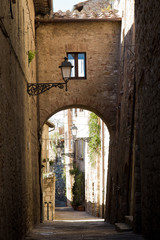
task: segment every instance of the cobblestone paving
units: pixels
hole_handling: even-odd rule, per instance
[[[115,227],[112,225],[103,221],[103,219],[97,218],[89,215],[85,212],[74,211],[70,208],[57,208],[56,215],[56,219],[52,222],[46,222],[39,225],[30,233],[26,236],[25,240],[81,240],[144,240],[143,236],[137,235],[132,232],[119,233],[115,231]]]

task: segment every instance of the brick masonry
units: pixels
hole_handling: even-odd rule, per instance
[[[134,7],[134,1],[121,1],[122,13],[121,48],[121,65],[119,73],[119,80],[118,91],[116,135],[114,141],[110,145],[110,155],[112,155],[112,161],[110,161],[109,166],[107,217],[113,224],[116,221],[124,221],[124,215],[133,215],[134,222],[133,226],[135,232],[142,232],[147,239],[159,239],[160,233],[160,206],[159,201],[160,197],[159,174],[159,119],[159,80],[160,72],[159,68],[160,42],[159,34],[160,30],[159,25],[159,12],[160,6],[158,2],[147,1],[147,4],[142,1],[137,0]]]
[[[83,23],[78,21],[72,22],[67,22],[37,23],[36,35],[37,45],[37,78],[38,82],[62,82],[62,79],[60,69],[58,68],[67,52],[86,52],[86,56],[87,80],[70,80],[68,86],[68,91],[53,88],[39,96],[40,116],[41,125],[53,114],[61,110],[72,107],[81,107],[93,111],[103,119],[109,128],[112,140],[114,134],[116,122],[117,86],[118,86],[119,53],[120,41],[120,27],[121,25],[119,21],[97,22],[84,21]],[[96,204],[92,214],[96,214]]]
[[[120,21],[104,22],[88,22],[90,21],[82,22],[69,22],[52,23],[45,23],[47,24],[40,23],[36,31],[37,46],[38,82],[63,82],[59,66],[68,52],[86,52],[87,78],[86,80],[70,80],[68,86],[68,91],[53,88],[39,97],[40,109],[40,115],[41,127],[48,117],[60,110],[72,107],[82,107],[95,112],[104,120],[111,131],[115,128],[116,100],[116,95],[118,79],[119,52],[120,30]]]
[[[27,51],[35,48],[34,6],[32,0],[22,1],[16,1],[10,6],[9,1],[2,0],[0,4],[0,90],[0,175],[0,240],[18,240],[40,220],[39,179],[38,149],[37,130],[37,118],[36,99],[28,96],[27,91],[27,82],[34,81],[35,83],[36,77],[35,59],[29,65]]]
[[[120,1],[120,8],[122,12],[121,40],[120,54],[119,75],[119,81],[117,95],[117,103],[116,110],[117,108],[116,123],[116,131],[114,140],[110,143],[110,155],[111,155],[109,164],[108,183],[107,206],[107,219],[113,223],[118,222],[123,222],[125,215],[133,215],[133,190],[131,190],[132,181],[134,173],[132,171],[132,147],[133,141],[134,110],[135,86],[135,42],[134,17],[134,1],[130,0],[128,1]]]
[[[160,201],[159,203],[160,195],[160,160],[159,162],[160,154],[159,142],[160,130],[160,93],[159,89],[160,85],[160,57],[160,19],[159,17],[160,5],[158,1],[154,1],[154,3],[150,0],[145,3],[137,0],[135,1],[136,15],[135,21],[136,31],[136,75],[137,87],[136,96],[137,94],[136,103],[136,143],[138,146],[138,160],[140,165],[141,181],[141,205],[142,227],[142,233],[151,239],[160,239]]]

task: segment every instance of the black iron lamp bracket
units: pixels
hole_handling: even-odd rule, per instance
[[[71,70],[73,67],[71,63],[69,62],[67,57],[64,57],[65,61],[63,61],[59,67],[61,69],[62,77],[64,81],[63,83],[27,83],[27,91],[30,96],[35,96],[43,93],[44,92],[45,92],[51,88],[56,87],[63,89],[65,84],[65,88],[67,92],[67,84],[71,75]],[[1,28],[1,24],[0,26]]]
[[[65,88],[64,87],[65,84],[66,86],[66,92],[67,90],[67,82],[63,82],[65,83],[28,83],[27,86],[27,91],[30,96],[35,96],[41,94],[46,91],[50,89],[51,88],[55,87],[55,88],[57,87],[61,89]]]

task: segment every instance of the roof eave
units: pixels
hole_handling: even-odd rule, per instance
[[[98,19],[90,18],[91,19],[85,18],[80,19],[76,18],[71,18],[69,19],[65,18],[59,19],[61,18],[36,18],[36,22],[39,23],[53,23],[68,22],[121,22],[122,19],[120,18],[96,18]]]

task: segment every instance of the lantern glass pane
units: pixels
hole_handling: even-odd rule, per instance
[[[73,67],[71,71],[71,77],[75,77],[75,54],[73,53],[69,53],[68,56],[68,60],[72,65]]]
[[[70,76],[71,68],[69,67],[62,67],[62,72],[64,80],[65,78],[69,78]]]

